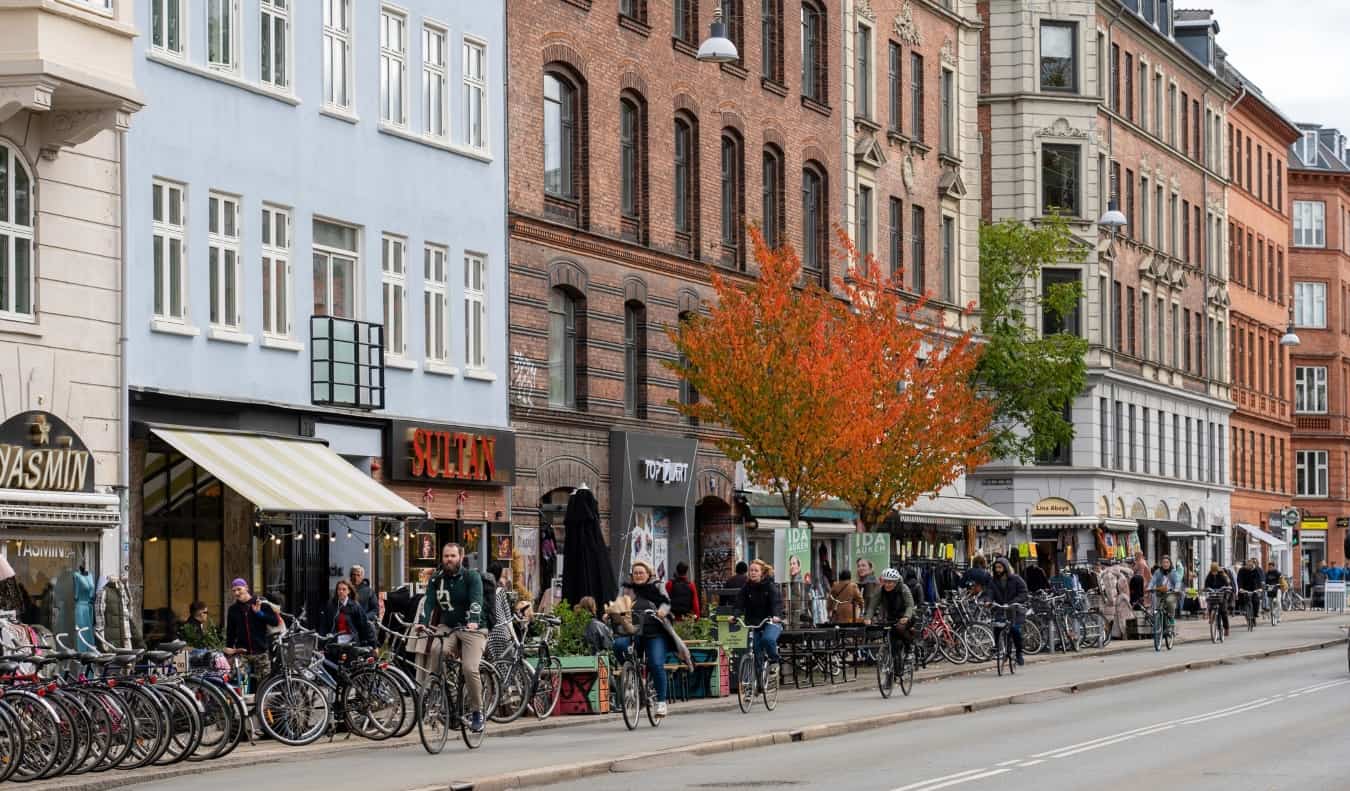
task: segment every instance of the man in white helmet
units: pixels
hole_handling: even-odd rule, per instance
[[[910,625],[915,612],[915,603],[908,586],[902,583],[900,572],[893,568],[888,568],[880,574],[880,584],[870,597],[864,615],[865,622],[892,626],[888,631],[892,644],[892,648],[899,656],[897,640],[908,642],[912,639]]]

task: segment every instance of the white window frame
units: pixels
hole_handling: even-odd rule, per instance
[[[381,236],[381,271],[383,318],[386,347],[386,356],[406,358],[407,300],[407,237],[386,233]]]
[[[1329,497],[1329,452],[1325,450],[1295,450],[1296,468],[1295,472],[1296,496],[1303,497]]]
[[[1326,316],[1326,297],[1327,283],[1319,281],[1297,281],[1293,284],[1295,313],[1294,319],[1295,327],[1323,329],[1327,327]]]
[[[350,112],[354,105],[354,78],[352,56],[353,22],[351,6],[351,0],[321,0],[323,4],[323,46],[322,50],[323,76],[323,106]],[[342,59],[340,74],[335,67],[334,60],[340,52]]]
[[[322,296],[322,303],[313,307],[323,307],[324,313],[320,314],[316,309],[315,314],[358,321],[363,316],[361,297],[361,284],[363,275],[361,267],[362,231],[360,227],[340,221],[316,216],[312,222],[312,259],[322,257],[325,270],[325,292]],[[351,262],[351,297],[349,314],[343,315],[334,312],[334,258],[340,258]],[[352,231],[353,241],[351,248],[339,247],[322,243],[317,241],[318,235],[314,227],[320,223]],[[315,303],[319,301],[318,295],[315,295]]]
[[[406,14],[388,6],[382,6],[380,12],[379,42],[380,62],[379,80],[380,90],[380,123],[405,128],[408,120],[407,104],[408,100],[407,71],[408,18]]]
[[[1302,134],[1301,145],[1301,158],[1304,164],[1311,166],[1317,166],[1318,162],[1318,141],[1319,133],[1314,130],[1304,130]]]
[[[259,60],[260,66],[259,81],[262,85],[289,94],[292,90],[292,68],[293,56],[291,14],[295,0],[259,0],[260,25]],[[270,52],[261,40],[261,32],[264,28],[270,31]],[[283,48],[280,59],[276,55],[278,37],[276,33],[279,26],[281,30],[281,40]]]
[[[1295,200],[1293,204],[1292,224],[1293,234],[1294,247],[1326,248],[1326,205],[1324,201]]]
[[[211,306],[209,322],[211,326],[235,332],[239,331],[242,299],[241,287],[242,277],[240,212],[241,196],[211,190],[208,199],[208,290]],[[234,296],[232,310],[228,298],[231,288]],[[232,224],[233,234],[228,230]],[[228,264],[232,257],[233,265]]]
[[[424,274],[423,278],[424,292],[423,306],[424,318],[424,356],[429,368],[435,366],[445,371],[449,366],[450,349],[449,252],[447,246],[429,243],[424,246]]]
[[[1294,412],[1304,414],[1327,414],[1328,376],[1328,369],[1324,366],[1295,366],[1294,389]]]
[[[424,134],[435,139],[444,139],[448,136],[449,128],[448,62],[449,32],[444,26],[424,22],[422,29],[422,121]]]
[[[207,65],[213,69],[235,73],[239,72],[240,9],[238,0],[206,0],[206,36],[207,40],[206,53]],[[213,8],[217,8],[228,15],[229,27],[228,31],[218,31],[218,37],[213,41],[211,22]],[[222,51],[227,55],[227,59],[212,58],[211,51],[213,45],[222,47]]]
[[[465,363],[466,370],[480,372],[486,371],[489,364],[488,347],[489,330],[488,326],[487,303],[488,257],[484,254],[466,251],[464,255]],[[473,282],[476,273],[478,282]]]
[[[148,26],[152,28],[150,38],[150,47],[153,51],[170,57],[179,58],[185,57],[187,50],[187,37],[185,33],[189,28],[186,17],[189,0],[151,0],[150,20]],[[177,7],[177,49],[170,45],[172,27],[170,26],[168,10],[171,5]],[[157,25],[154,18],[155,8],[159,8],[159,20]]]
[[[260,231],[261,249],[261,266],[263,282],[262,303],[264,336],[279,339],[290,339],[293,335],[291,304],[294,290],[291,245],[293,238],[292,210],[275,204],[264,203],[261,210],[262,227]]]
[[[37,251],[35,240],[35,231],[37,216],[37,184],[33,171],[21,155],[18,147],[0,139],[0,165],[9,163],[0,174],[0,197],[7,208],[5,213],[0,215],[0,260],[5,261],[4,279],[9,285],[6,303],[0,303],[0,318],[24,322],[34,322],[36,318],[36,285]],[[26,224],[20,224],[16,218],[15,184],[20,170],[27,178],[28,202]],[[16,286],[20,280],[27,280],[28,312],[23,312],[13,309],[13,303],[18,291]],[[20,277],[17,269],[19,249],[27,249],[27,272],[25,277]]]
[[[154,203],[152,199],[152,273],[153,269],[153,252],[159,252],[161,264],[157,282],[162,298],[161,309],[155,309],[152,292],[152,312],[157,320],[184,323],[188,320],[187,278],[188,268],[188,253],[186,244],[188,195],[186,184],[155,178],[152,182],[152,190],[160,189],[162,210],[159,219],[154,218]],[[179,257],[178,289],[176,294],[171,293],[173,278],[170,252],[174,241],[178,241]],[[171,200],[175,192],[178,196],[179,210],[179,223],[172,223]],[[173,299],[176,295],[180,308],[176,314],[173,310]]]
[[[463,144],[472,149],[485,152],[490,145],[489,109],[487,72],[489,67],[487,42],[465,35],[462,47],[462,69],[464,109],[463,116]],[[471,69],[471,54],[474,50],[480,54],[480,70]],[[477,129],[474,128],[474,117],[478,119]]]

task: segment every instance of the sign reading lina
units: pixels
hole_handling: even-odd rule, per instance
[[[0,424],[0,488],[51,491],[90,492],[94,490],[93,458],[91,452],[63,420],[47,412],[33,411],[17,415]]]

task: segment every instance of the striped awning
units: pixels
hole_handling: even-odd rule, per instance
[[[266,514],[335,514],[394,517],[421,516],[423,511],[387,489],[332,451],[322,441],[215,430],[151,427],[153,433],[199,465]]]

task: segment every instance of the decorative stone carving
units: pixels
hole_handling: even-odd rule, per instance
[[[1089,132],[1072,126],[1067,119],[1062,117],[1057,119],[1049,126],[1037,132],[1039,137],[1078,139],[1087,140],[1090,136]]]
[[[893,25],[893,32],[896,38],[913,46],[922,46],[922,37],[913,18],[913,10],[911,0],[905,0],[899,14],[895,17]]]
[[[48,114],[44,118],[46,126],[45,142],[39,155],[48,160],[54,159],[61,149],[74,147],[87,142],[99,133],[106,130],[125,130],[129,128],[131,111],[121,107],[105,107],[97,109],[56,111]]]
[[[887,160],[884,150],[875,136],[869,133],[864,133],[855,139],[855,161],[858,165],[877,169],[883,166]]]
[[[6,84],[0,81],[0,124],[23,110],[43,112],[51,109],[52,96],[55,86],[44,81],[38,81],[21,84]]]
[[[856,0],[855,5],[855,13],[867,21],[875,24],[876,16],[875,12],[871,6],[870,0]]]
[[[901,178],[907,193],[913,194],[916,176],[914,161],[912,154],[907,154],[901,165]]]
[[[945,65],[953,67],[957,67],[957,56],[955,50],[955,45],[950,37],[944,37],[944,41],[940,50],[940,60]]]

